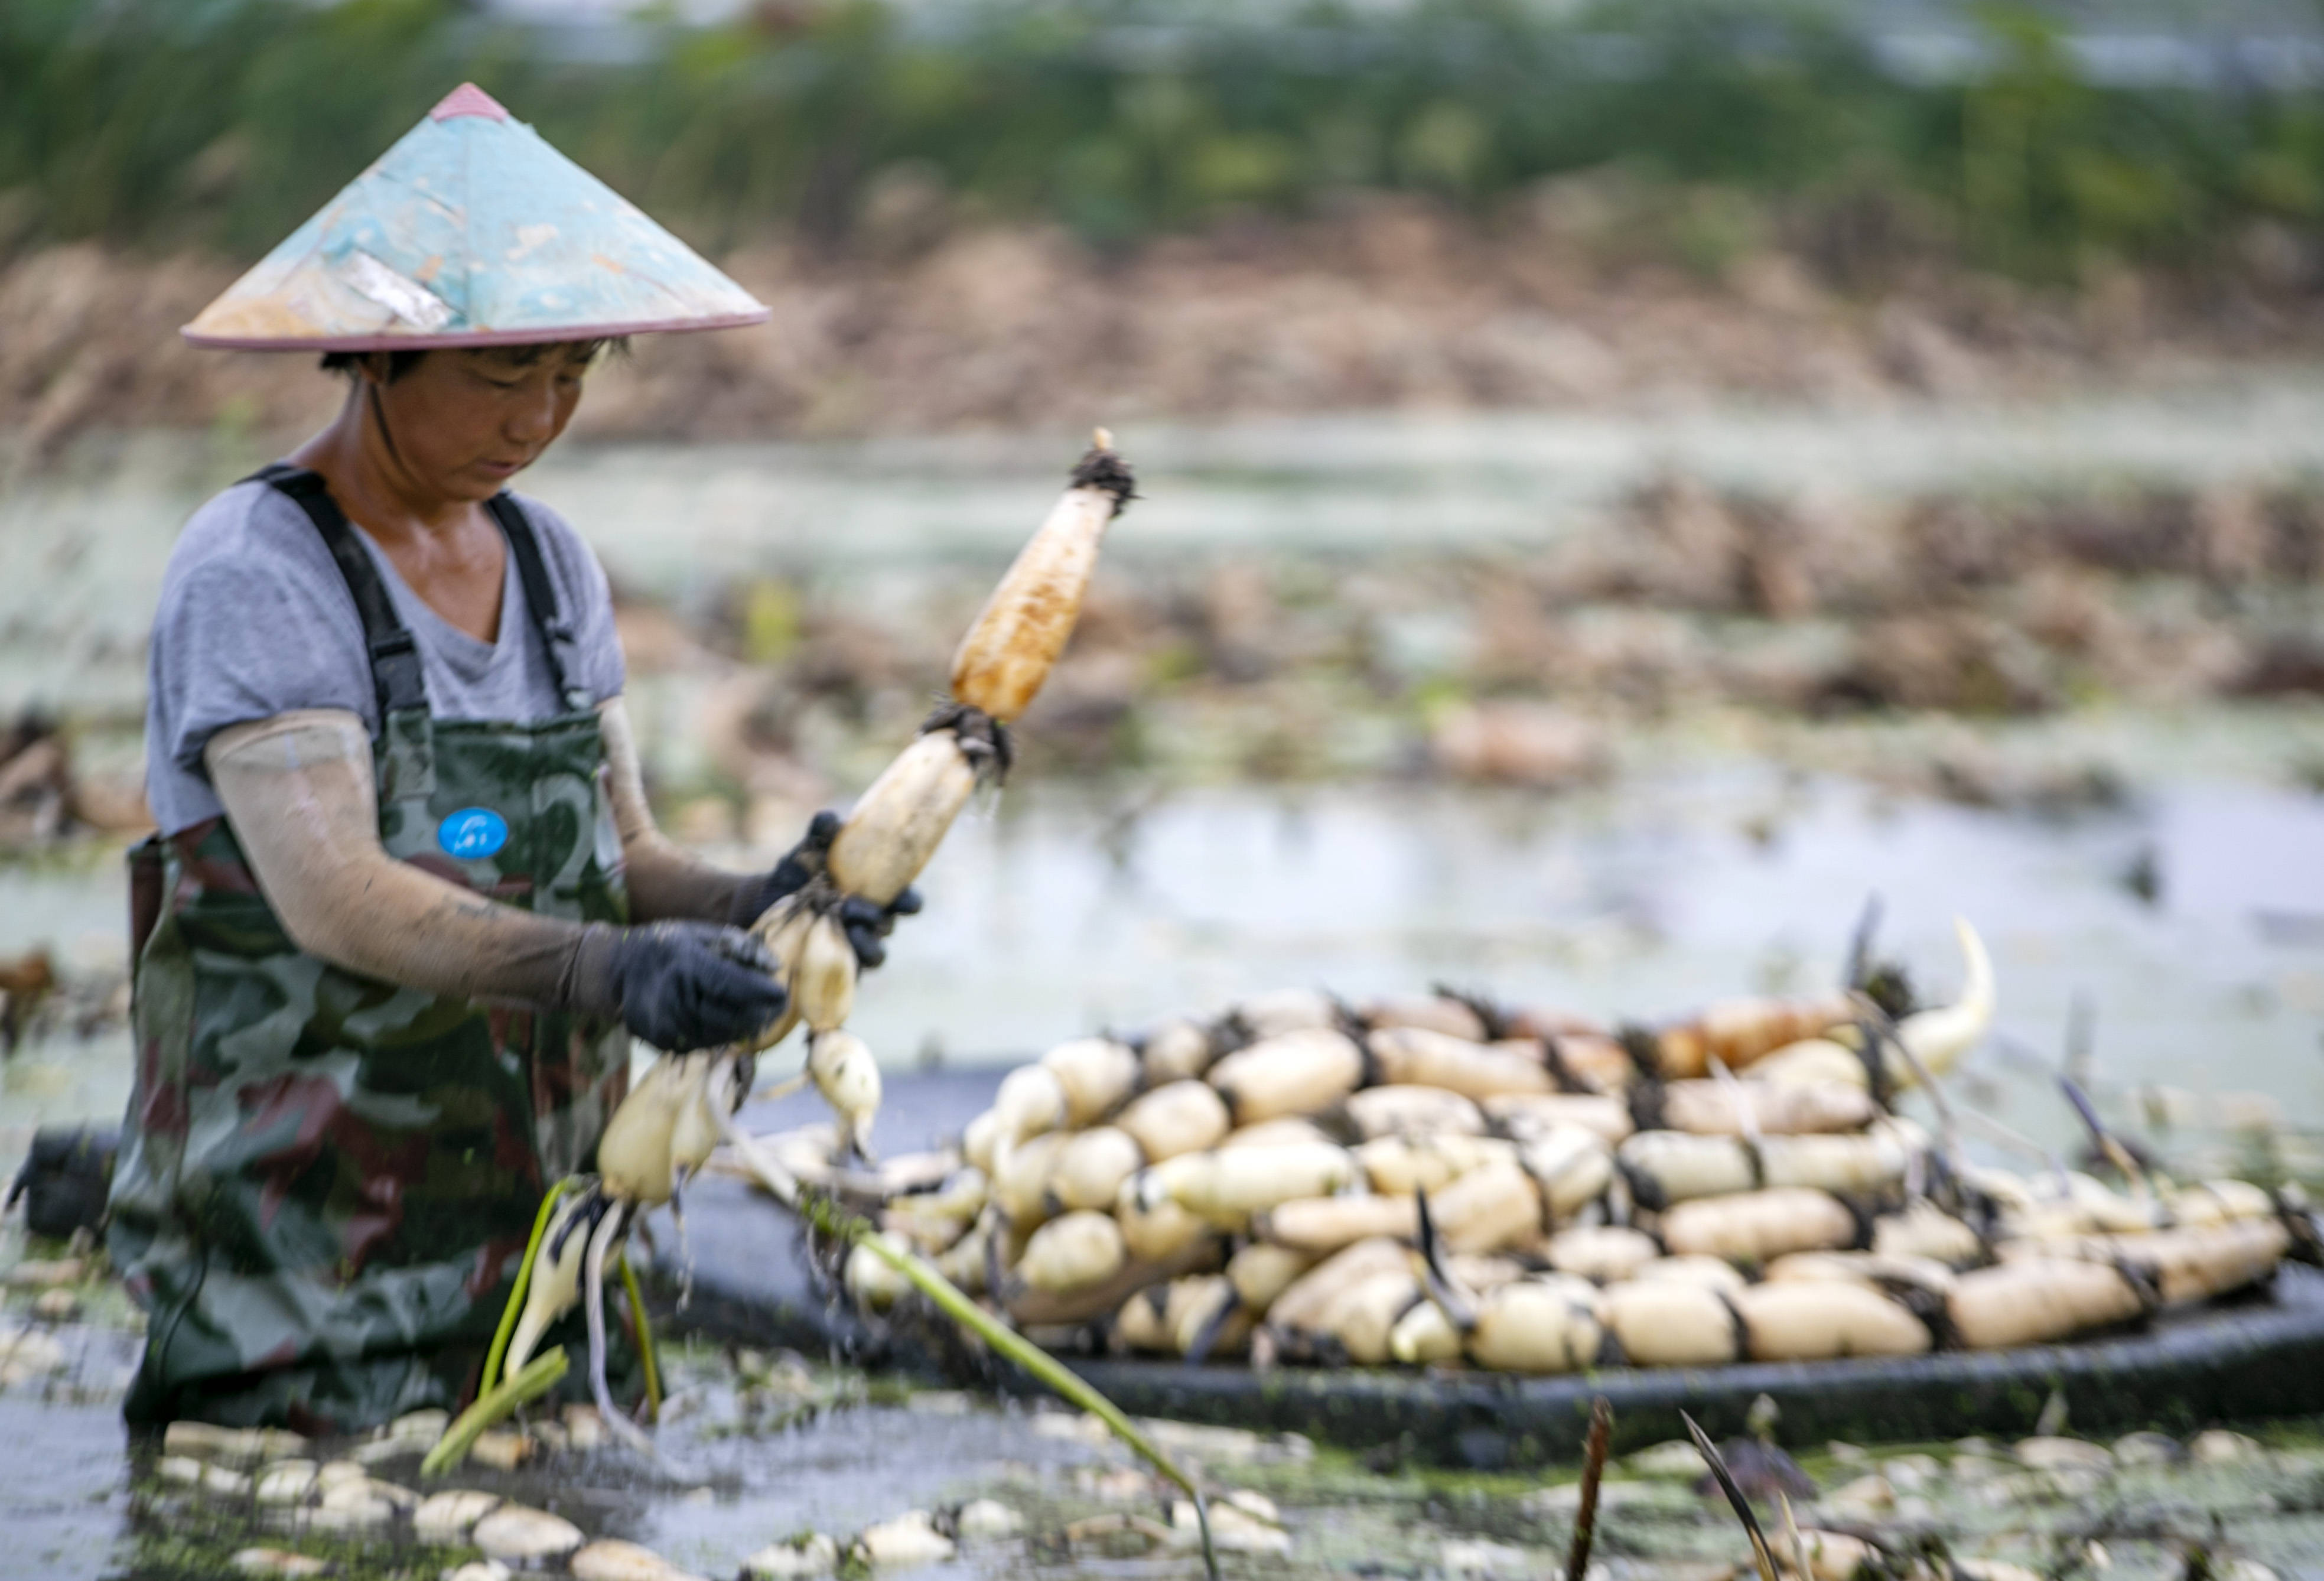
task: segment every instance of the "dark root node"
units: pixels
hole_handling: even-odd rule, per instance
[[[1901,963],[1883,961],[1872,963],[1859,990],[1894,1021],[1901,1022],[1919,1008],[1906,969]]]
[[[995,783],[1004,782],[1014,763],[1013,743],[1004,725],[982,710],[956,701],[941,700],[922,725],[919,734],[925,735],[949,728],[958,736],[964,750],[978,766],[981,773],[988,774]]]
[[[1617,1040],[1640,1077],[1648,1079],[1661,1079],[1664,1074],[1660,1037],[1654,1030],[1634,1023],[1628,1023],[1618,1029]]]
[[[1486,1041],[1499,1041],[1512,1036],[1509,1015],[1485,994],[1459,988],[1440,981],[1430,985],[1434,995],[1466,1008],[1479,1019]]]
[[[1081,459],[1070,476],[1070,486],[1099,488],[1113,495],[1116,513],[1131,499],[1137,497],[1134,475],[1126,462],[1111,449],[1092,448]]]

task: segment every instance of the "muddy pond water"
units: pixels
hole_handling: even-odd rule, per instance
[[[1743,732],[1676,726],[1628,744],[1612,782],[1561,796],[1391,779],[1351,785],[1022,781],[963,822],[924,881],[929,904],[862,994],[853,1024],[892,1067],[1013,1061],[1065,1037],[1300,985],[1360,996],[1449,985],[1613,1017],[1651,1017],[1731,994],[1829,982],[1868,896],[1883,901],[1882,946],[1932,999],[1959,985],[1954,916],[1978,926],[1996,957],[2002,1032],[1964,1068],[1959,1097],[2052,1147],[2073,1140],[2050,1078],[2078,994],[2096,1009],[2095,1082],[2113,1113],[2134,1124],[2167,1117],[2181,1150],[2271,1129],[2292,1172],[2324,1176],[2310,1134],[2324,1122],[2324,798],[2281,772],[2287,730],[2324,749],[2324,712],[2075,717],[2041,727],[2118,765],[2129,791],[2115,803],[2054,818],[1900,797],[1853,778],[1778,766]],[[1965,479],[2280,474],[2324,468],[2324,381],[2305,374],[2024,411],[1703,412],[1633,419],[1351,420],[1139,435],[1151,500],[1119,538],[1120,562],[1257,543],[1334,554],[1546,539],[1663,465],[1776,485],[1899,489]],[[906,1391],[821,1366],[749,1396],[727,1360],[698,1350],[680,1368],[692,1407],[668,1431],[685,1476],[657,1481],[608,1453],[489,1483],[718,1576],[770,1540],[987,1493],[1056,1527],[1114,1506],[1110,1453],[1019,1410]],[[821,578],[873,600],[935,575],[987,578],[1038,513],[1074,436],[830,447],[573,451],[541,469],[533,491],[567,509],[624,582],[678,605],[724,577],[771,570]],[[175,526],[203,495],[262,458],[238,439],[143,437],[65,472],[0,488],[0,714],[39,702],[133,740],[152,593]],[[181,1502],[145,1503],[124,1453],[116,1391],[135,1341],[114,1320],[70,1329],[70,1373],[0,1391],[0,1576],[214,1574],[238,1528]],[[1300,1572],[1547,1574],[1565,1516],[1529,1482],[1373,1472],[1330,1454],[1223,1468],[1285,1505]],[[2324,1462],[2291,1440],[2264,1471],[2115,1472],[2094,1488],[2027,1484],[1945,1510],[1971,1549],[2043,1563],[2101,1493],[2130,1533],[2111,1539],[2125,1574],[2179,1574],[2177,1538],[2223,1511],[2279,1574],[2324,1566],[2314,1511]],[[87,970],[119,963],[124,900],[117,851],[88,846],[0,868],[0,954],[45,942]],[[0,1166],[11,1170],[37,1123],[119,1117],[129,1067],[124,1033],[33,1043],[0,1067]],[[1614,1581],[1736,1550],[1731,1531],[1679,1484],[1639,1478],[1606,1555]],[[1035,1545],[969,1551],[956,1573],[1190,1574],[1187,1558]],[[428,1556],[372,1553],[349,1573],[437,1574]],[[1815,1465],[1829,1486],[1866,1469],[1833,1460]],[[1113,1484],[1148,1511],[1152,1488]]]
[[[1932,1000],[1951,993],[1961,972],[1950,919],[1970,919],[1996,957],[2003,1033],[1969,1063],[1969,1095],[2002,1121],[2054,1143],[2068,1140],[2071,1120],[2039,1068],[2058,1059],[2076,994],[2096,1009],[2095,1077],[2127,1120],[2140,1117],[2135,1088],[2166,1088],[2181,1123],[2274,1119],[2306,1127],[2324,1114],[2324,797],[2268,784],[2190,776],[2152,783],[2126,808],[2061,820],[1891,798],[1848,780],[1794,777],[1745,763],[1715,763],[1564,798],[1441,788],[1201,789],[1133,800],[1028,783],[958,828],[927,876],[927,912],[904,927],[889,966],[866,983],[853,1022],[891,1065],[1022,1059],[1070,1035],[1227,1006],[1237,995],[1273,987],[1321,985],[1349,996],[1420,992],[1437,981],[1618,1019],[1675,1012],[1714,996],[1831,982],[1867,896],[1883,899],[1882,943]],[[124,901],[117,862],[102,852],[76,862],[0,869],[0,952],[50,939],[93,958],[116,945]],[[31,1044],[0,1071],[0,1143],[19,1150],[34,1122],[117,1116],[126,1087],[126,1035]]]

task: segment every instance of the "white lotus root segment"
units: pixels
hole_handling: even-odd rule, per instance
[[[796,964],[807,933],[818,918],[795,893],[779,901],[758,920],[752,930],[765,945],[787,988],[795,986],[798,973]],[[798,993],[793,992],[780,1018],[741,1046],[742,1052],[756,1053],[780,1043],[800,1022],[802,1017]]]
[[[1046,1188],[1049,1201],[1063,1210],[1111,1209],[1123,1184],[1145,1164],[1143,1151],[1128,1133],[1115,1126],[1098,1126],[1074,1135],[1059,1152],[1050,1170]]]
[[[1137,1053],[1125,1044],[1103,1038],[1076,1039],[1054,1048],[1041,1057],[1040,1064],[1056,1075],[1066,1099],[1066,1124],[1076,1127],[1086,1126],[1114,1111],[1136,1087],[1140,1069]]]
[[[528,1364],[546,1330],[572,1308],[578,1299],[587,1234],[576,1222],[586,1198],[575,1192],[563,1200],[536,1254],[528,1283],[526,1301],[503,1362],[504,1375],[514,1375]]]
[[[807,1070],[821,1096],[839,1116],[847,1138],[860,1153],[863,1150],[866,1133],[882,1098],[882,1081],[875,1058],[863,1040],[842,1029],[816,1031],[810,1040]]]
[[[1964,957],[1965,976],[1961,991],[1953,1004],[1909,1015],[1897,1027],[1897,1036],[1917,1058],[1921,1067],[1935,1077],[1944,1077],[1966,1052],[1976,1046],[1990,1029],[1996,1008],[1995,984],[1990,957],[1980,938],[1964,919],[1955,919],[1955,931]],[[1899,1086],[1911,1085],[1918,1075],[1909,1068],[1893,1073]]]
[[[711,1061],[706,1057],[665,1054],[647,1072],[610,1118],[598,1147],[599,1171],[606,1195],[622,1201],[656,1207],[670,1200],[676,1179],[676,1139],[680,1122],[687,1108],[700,1100]]]
[[[835,1031],[844,1023],[853,1006],[857,965],[854,952],[837,920],[829,915],[816,917],[804,931],[791,975],[790,988],[802,1019],[814,1034]]]
[[[1051,1293],[1067,1292],[1107,1281],[1119,1271],[1129,1255],[1120,1226],[1109,1213],[1076,1210],[1045,1225],[1031,1235],[1019,1266],[1019,1276],[1033,1289]]]
[[[921,872],[980,783],[981,769],[954,730],[941,727],[917,737],[863,793],[833,843],[827,864],[834,882],[844,893],[859,895],[883,905],[892,901]]]

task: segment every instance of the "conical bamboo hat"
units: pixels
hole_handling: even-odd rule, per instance
[[[195,345],[252,349],[363,350],[519,344],[748,325],[767,319],[770,310],[641,211],[554,149],[477,87],[465,84],[180,331]]]

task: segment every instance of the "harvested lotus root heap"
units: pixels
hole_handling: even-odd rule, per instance
[[[1078,1038],[1010,1072],[954,1150],[897,1159],[859,1187],[880,1203],[883,1228],[1051,1347],[1368,1366],[1443,1364],[1545,1374],[1611,1364],[1692,1367],[2042,1345],[2143,1320],[2163,1306],[2218,1298],[2268,1279],[2285,1256],[2317,1259],[2317,1227],[2299,1201],[2237,1179],[2178,1184],[2146,1177],[2124,1190],[2063,1170],[2028,1178],[1963,1163],[1955,1146],[1888,1107],[1897,1095],[1943,1076],[1991,1026],[1995,985],[1982,942],[1960,922],[1966,982],[1956,1002],[1895,1016],[1858,993],[1729,1001],[1656,1026],[1607,1030],[1575,1016],[1505,1008],[1461,995],[1351,1006],[1306,990],[1259,995],[1210,1022],[1170,1020],[1134,1039]],[[805,1179],[835,1178],[837,1136],[813,1126],[764,1141]],[[860,1249],[845,1266],[845,1286],[862,1310],[881,1313],[904,1296],[901,1283]]]

